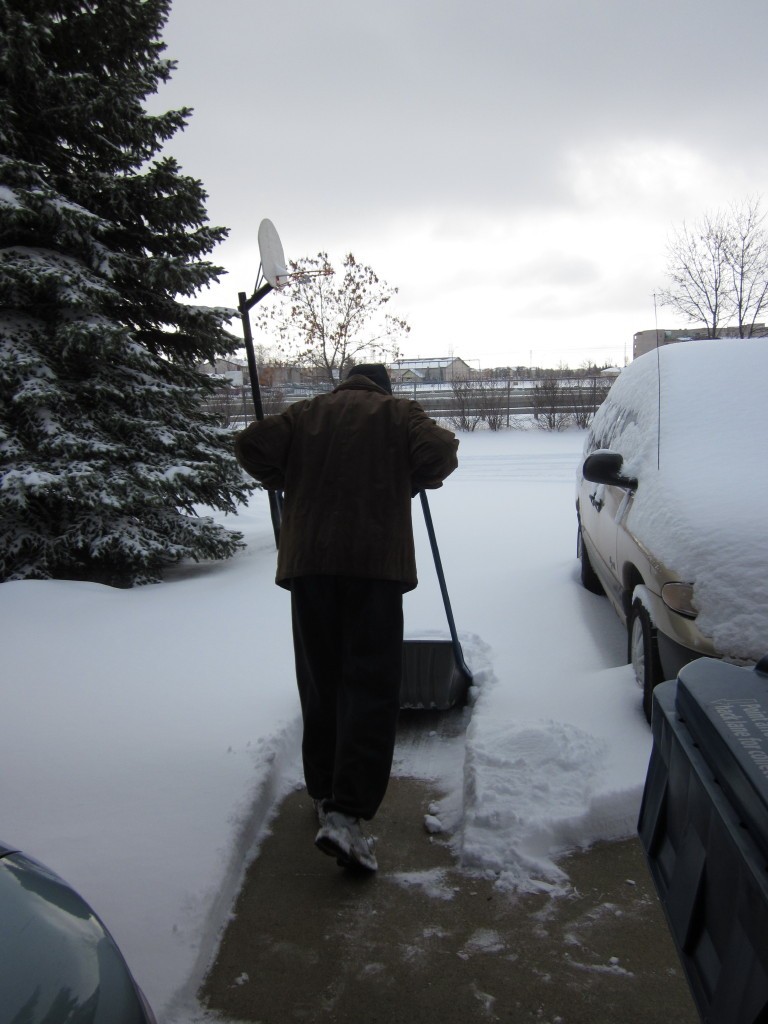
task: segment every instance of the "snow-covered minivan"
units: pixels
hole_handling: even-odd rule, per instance
[[[586,440],[577,486],[578,550],[583,584],[592,592],[605,593],[628,630],[628,656],[643,691],[643,708],[650,718],[652,688],[662,680],[674,678],[684,664],[700,656],[715,656],[740,664],[754,664],[768,649],[768,338],[702,340],[674,343],[643,355],[622,370],[594,418]]]

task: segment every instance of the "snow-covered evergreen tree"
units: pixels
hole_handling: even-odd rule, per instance
[[[142,104],[174,70],[160,37],[172,0],[0,0],[0,579],[77,578],[127,585],[160,580],[163,567],[182,558],[219,558],[231,555],[242,538],[194,512],[198,505],[233,511],[249,490],[232,455],[230,436],[202,412],[202,396],[216,384],[195,370],[198,363],[232,351],[237,342],[226,330],[227,311],[193,305],[188,300],[222,271],[204,259],[227,232],[208,225],[203,186],[160,153],[163,144],[187,123],[189,109],[151,117]]]

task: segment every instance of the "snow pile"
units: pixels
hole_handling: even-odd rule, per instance
[[[563,842],[563,826],[580,820],[591,801],[591,795],[605,756],[605,742],[569,724],[555,721],[536,723],[490,722],[481,717],[473,724],[468,740],[465,800],[466,816],[463,835],[462,860],[466,866],[490,869],[502,877],[505,885],[526,888],[544,888],[551,882],[563,882],[566,878],[551,861],[552,848],[569,848],[578,835],[571,835],[571,843]]]
[[[0,838],[48,864],[76,887],[104,919],[161,1019],[182,1005],[190,1005],[251,857],[255,856],[275,802],[299,780],[299,718],[290,633],[289,595],[274,586],[274,539],[265,496],[257,492],[236,522],[249,546],[229,562],[179,566],[164,584],[126,591],[72,582],[17,582],[0,585],[0,619],[3,625],[3,713],[0,719],[3,771],[0,775]],[[624,656],[625,634],[606,602],[578,585],[572,484],[584,435],[515,432],[461,436],[460,470],[429,499],[456,620],[476,684],[467,735],[447,739],[429,765],[414,751],[401,757],[396,771],[439,779],[445,796],[429,810],[466,862],[509,888],[563,890],[567,882],[556,862],[560,853],[601,839],[633,834],[651,741]],[[404,601],[408,633],[445,629],[445,617],[418,503],[413,504],[421,585]],[[439,875],[398,877],[445,900],[451,895]]]
[[[0,837],[56,869],[92,904],[115,937],[153,1006],[159,1010],[190,978],[197,963],[212,954],[217,932],[238,890],[245,863],[275,801],[296,777],[295,755],[299,741],[299,716],[286,646],[290,640],[287,608],[268,579],[272,552],[264,552],[264,571],[252,570],[258,551],[230,565],[190,568],[174,582],[127,591],[81,583],[27,581],[0,585],[0,614],[3,625],[3,712],[0,722],[3,769],[0,779]]]

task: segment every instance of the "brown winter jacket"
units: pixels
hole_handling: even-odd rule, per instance
[[[411,497],[423,488],[436,488],[456,467],[458,442],[452,432],[438,426],[414,400],[394,398],[364,375],[353,375],[331,393],[293,404],[283,413],[254,423],[236,437],[235,453],[244,469],[269,489],[286,491],[275,582],[289,590],[291,578],[309,575],[342,575],[400,581],[405,592],[418,585],[411,519]]]

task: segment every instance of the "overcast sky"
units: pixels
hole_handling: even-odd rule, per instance
[[[665,248],[672,229],[735,201],[765,193],[768,162],[765,59],[768,1],[758,0],[476,0],[472,5],[445,0],[322,0],[176,0],[164,37],[177,70],[152,107],[194,107],[191,122],[165,149],[179,158],[185,171],[205,183],[210,221],[230,227],[229,240],[213,255],[229,272],[201,301],[235,306],[238,291],[252,291],[259,263],[256,232],[263,217],[274,221],[288,259],[326,251],[336,261],[349,251],[399,290],[396,309],[413,328],[402,350],[407,357],[455,354],[478,366],[617,363],[631,357],[633,333],[655,327],[653,293],[665,280]],[[669,311],[659,309],[659,327],[682,326]]]

